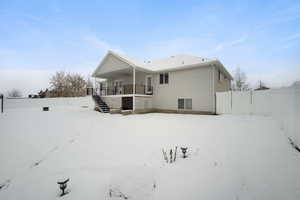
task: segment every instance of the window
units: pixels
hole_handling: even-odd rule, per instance
[[[184,99],[178,99],[178,109],[184,109]]]
[[[163,84],[164,82],[164,74],[160,74],[160,84]]]
[[[182,109],[191,110],[192,108],[192,99],[190,98],[179,98],[178,101],[178,109]]]
[[[185,109],[190,109],[191,111],[192,107],[192,99],[185,99]]]
[[[165,75],[165,84],[168,84],[169,80],[169,74],[167,72]]]
[[[219,69],[218,71],[218,79],[220,82],[221,78],[221,73]]]
[[[160,75],[160,84],[168,84],[169,82],[169,74],[167,73],[163,73],[161,74]]]

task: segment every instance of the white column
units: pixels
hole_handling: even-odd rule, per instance
[[[108,95],[108,85],[109,87],[108,82],[106,79],[105,84],[105,95]]]
[[[136,88],[136,82],[135,71],[135,67],[133,67],[133,111],[135,111],[135,96],[136,90],[135,92]]]

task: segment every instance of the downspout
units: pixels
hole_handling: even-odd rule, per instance
[[[212,97],[213,103],[213,113],[216,113],[216,101],[215,86],[215,66],[213,63],[212,72],[212,95],[213,99]]]
[[[133,113],[135,110],[135,100],[136,86],[136,82],[135,71],[135,67],[133,67],[133,106],[132,104],[133,108]]]

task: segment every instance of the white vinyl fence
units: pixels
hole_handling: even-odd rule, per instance
[[[236,91],[222,92],[216,93],[216,114],[252,115],[258,115],[271,116],[278,120],[280,128],[286,132],[288,136],[292,138],[299,146],[300,144],[300,87],[289,87],[291,88],[276,89],[257,91],[238,92]]]
[[[88,106],[92,108],[94,107],[94,103],[91,96],[87,96],[85,97],[70,97],[50,98],[33,98],[35,99],[27,98],[23,98],[9,99],[5,98],[4,101],[4,111],[7,109],[29,108],[35,107],[39,107],[40,109],[44,106],[56,107],[59,106],[79,106],[77,107],[84,106]]]

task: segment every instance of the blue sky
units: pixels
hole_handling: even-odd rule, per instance
[[[167,1],[65,1],[61,0],[33,1],[0,0],[0,91],[5,91],[13,87],[21,89],[25,92],[47,87],[50,75],[59,70],[82,73],[86,76],[91,73],[109,48],[136,59],[144,60],[160,58],[178,54],[189,54],[211,58],[218,58],[232,74],[238,66],[247,73],[249,82],[254,86],[260,79],[273,87],[285,86],[300,78],[300,1],[267,1],[212,1]]]

